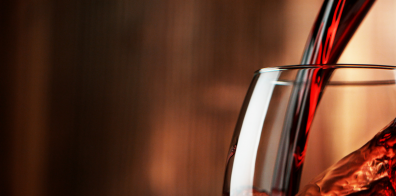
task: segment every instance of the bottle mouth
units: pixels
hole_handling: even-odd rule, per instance
[[[391,65],[387,65],[367,64],[328,64],[324,65],[318,64],[320,65],[288,65],[276,67],[269,67],[260,69],[256,71],[256,73],[260,73],[276,71],[288,70],[297,69],[339,69],[344,68],[363,69],[386,69],[395,70],[396,66]]]

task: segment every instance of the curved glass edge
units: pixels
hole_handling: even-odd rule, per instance
[[[368,64],[335,64],[331,65],[288,65],[276,67],[269,67],[260,69],[255,72],[256,74],[259,73],[264,73],[269,72],[286,70],[299,69],[313,69],[317,68],[324,69],[329,69],[348,68],[352,68],[371,69],[396,69],[396,66],[390,65],[386,65]]]

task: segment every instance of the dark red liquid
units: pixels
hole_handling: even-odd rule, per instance
[[[297,76],[296,81],[290,100],[284,126],[278,154],[273,182],[273,186],[271,192],[279,192],[287,196],[292,196],[296,194],[298,190],[304,161],[306,152],[306,146],[308,139],[310,128],[315,112],[325,88],[325,87],[331,76],[333,69],[329,68],[320,69],[321,65],[336,63],[342,52],[362,20],[374,2],[374,0],[326,0],[313,27],[313,28],[305,50],[301,64],[314,64],[319,65],[318,69],[308,69],[300,71]]]
[[[308,139],[311,124],[325,87],[331,76],[333,69],[321,66],[328,64],[335,64],[338,60],[348,42],[373,4],[375,0],[325,0],[312,29],[310,36],[306,45],[301,63],[303,65],[318,65],[318,68],[306,69],[299,72],[296,79],[290,99],[282,134],[274,171],[274,176],[271,190],[267,190],[271,195],[278,196],[294,196],[298,191],[304,161],[306,152],[306,146]],[[262,194],[267,195],[267,193],[251,189],[246,192],[247,195],[258,195]],[[226,196],[229,188],[229,181],[225,180],[224,191]],[[226,170],[226,176],[230,174],[230,171]],[[233,154],[228,157],[228,161]]]
[[[351,153],[317,176],[308,184],[301,189],[297,196],[319,196],[323,195],[354,196],[396,196],[396,136],[396,118],[363,146],[357,150]],[[284,192],[272,191],[270,195],[266,192],[253,188],[236,193],[237,196],[273,196],[284,195]],[[224,196],[229,195],[227,192]]]
[[[391,182],[390,182],[389,178],[385,177],[385,178],[379,180],[372,183],[370,187],[367,190],[355,193],[350,194],[349,196],[374,196],[372,195],[379,196],[395,196],[396,194]]]
[[[346,196],[396,196],[396,193],[389,178],[388,177],[384,177],[370,184],[370,185],[367,189],[359,192],[349,194]],[[253,188],[254,189],[246,190],[237,195],[238,196],[269,196],[269,194],[264,191],[259,191]],[[316,195],[321,195],[319,191],[315,186],[314,190],[309,192],[306,192],[305,195],[315,196]],[[283,195],[281,194],[271,194],[272,196],[279,195]],[[229,194],[225,193],[227,194],[223,194],[223,196],[229,196]]]
[[[297,195],[302,196],[309,195],[313,196],[328,195],[352,195],[356,196],[377,195],[395,195],[396,182],[395,184],[396,174],[396,119],[395,119],[381,131],[375,135],[373,139],[372,139],[359,149],[351,153],[323,172],[316,177],[308,184],[303,187]]]

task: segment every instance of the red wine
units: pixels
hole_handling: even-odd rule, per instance
[[[314,196],[329,195],[349,195],[353,196],[386,195],[396,195],[395,191],[396,187],[396,119],[395,119],[381,131],[375,135],[373,139],[372,139],[359,149],[346,156],[328,169],[316,177],[308,184],[303,187],[297,195],[300,196],[310,195]]]
[[[299,71],[291,96],[286,116],[279,149],[271,192],[280,192],[284,195],[288,196],[292,196],[296,194],[298,190],[305,156],[307,142],[311,125],[315,112],[328,81],[334,69],[324,68],[322,69],[310,69]],[[324,3],[312,30],[305,49],[301,64],[317,64],[322,65],[336,63],[339,57],[352,36],[366,14],[374,2],[374,0],[327,0]]]
[[[350,196],[396,196],[396,193],[389,178],[388,177],[384,177],[382,178],[372,182],[368,187],[367,185],[367,189],[357,192],[345,195]],[[317,186],[313,184],[308,184],[304,192],[297,194],[300,195],[321,196],[320,188]],[[246,190],[244,191],[239,194],[236,195],[238,196],[269,196],[268,192],[262,191],[257,191],[259,190],[252,188],[254,189]],[[272,196],[281,195],[282,195],[282,193],[280,194],[271,194]],[[225,196],[230,196],[228,195],[230,194],[226,193],[222,195]],[[345,194],[338,194],[340,196]]]
[[[349,41],[373,4],[376,0],[326,0],[323,5],[315,22],[312,29],[306,44],[303,56],[300,64],[313,64],[317,65],[330,64],[335,64],[339,58]]]
[[[319,196],[323,195],[354,196],[396,196],[396,118],[359,149],[351,153],[323,172],[316,177],[308,184],[301,189],[297,196]],[[238,196],[270,196],[266,191],[253,188],[244,190],[239,193],[234,193]],[[283,195],[284,192],[271,191],[271,196]],[[223,193],[223,196],[229,196],[229,193]]]
[[[319,65],[318,68],[299,70],[291,95],[286,115],[274,171],[271,190],[267,190],[272,196],[294,196],[298,191],[310,128],[315,112],[328,81],[334,69],[322,65],[336,63],[342,52],[359,25],[371,7],[375,0],[325,0],[317,19],[314,25],[307,43],[301,63],[303,65],[312,64]],[[227,195],[230,187],[231,170],[227,167],[226,171],[223,195]],[[257,195],[262,194],[269,195],[265,192],[252,189],[246,192],[249,195]],[[227,165],[234,154],[236,146],[234,146],[227,159]]]

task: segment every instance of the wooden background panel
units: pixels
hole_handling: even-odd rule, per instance
[[[0,163],[0,195],[22,196],[71,195],[221,195],[226,155],[240,107],[254,71],[262,67],[298,63],[312,23],[323,1],[311,0],[254,0],[236,1],[214,0],[115,0],[111,1],[83,0],[58,1],[52,0],[12,0],[0,2],[0,59],[0,152],[2,156]],[[394,15],[395,1],[378,1],[340,59],[344,63],[372,63],[395,64],[394,24]]]
[[[255,0],[241,1],[208,0],[200,1],[195,0],[99,1],[90,0],[76,1],[31,0],[27,1],[2,1],[0,8],[3,40],[1,46],[3,62],[1,76],[1,152],[5,158],[1,165],[1,195],[215,195],[221,194],[226,154],[242,101],[254,71],[265,66],[277,66],[282,55],[284,31],[284,1]]]

